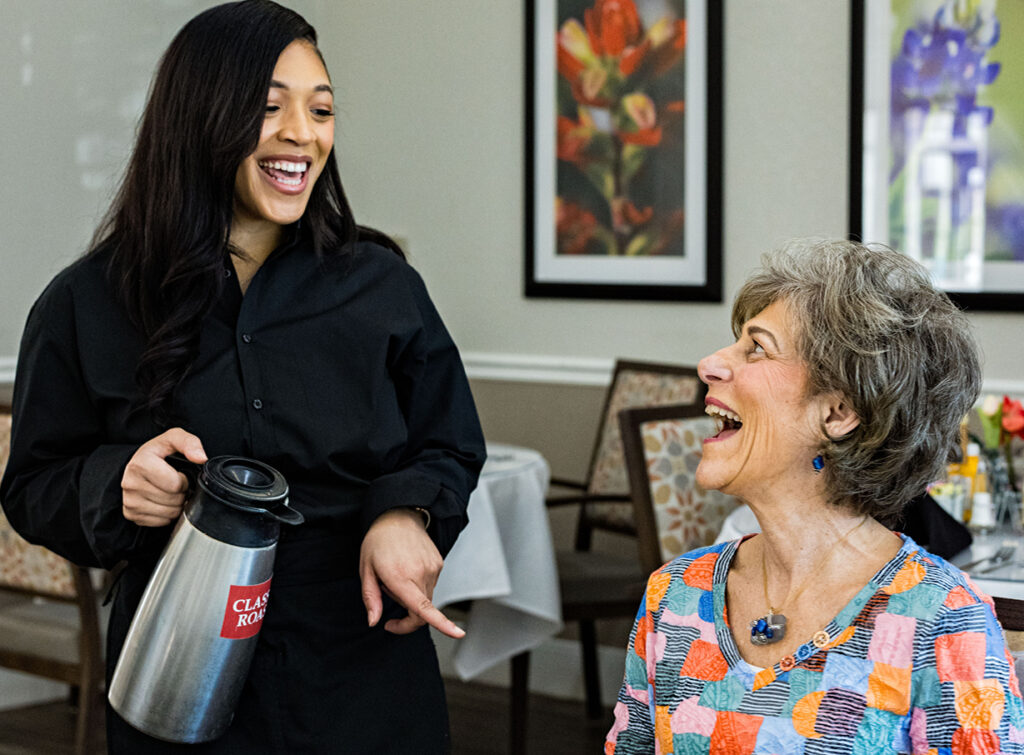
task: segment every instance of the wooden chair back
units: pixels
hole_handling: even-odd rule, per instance
[[[713,543],[726,517],[739,503],[735,498],[714,490],[705,490],[696,483],[695,475],[702,453],[702,440],[715,432],[716,423],[704,413],[703,404],[624,409],[618,415],[634,510],[641,563],[645,571],[651,572],[678,555]]]
[[[79,708],[75,744],[76,755],[84,755],[95,750],[102,722],[102,686],[104,667],[97,594],[88,569],[77,566],[43,547],[31,545],[16,533],[0,509],[0,667],[63,682],[77,688]],[[0,476],[6,465],[10,444],[11,414],[0,407]]]
[[[1008,648],[1014,660],[1015,670],[1022,693],[1024,693],[1024,600],[993,596],[997,618],[1003,628]]]
[[[592,497],[620,497],[621,501],[585,503],[581,511],[580,527],[585,530],[600,529],[628,534],[636,534],[632,504],[629,500],[630,485],[625,462],[618,415],[623,409],[635,407],[651,407],[667,405],[691,405],[703,407],[706,386],[699,378],[696,368],[671,364],[618,360],[615,365],[612,381],[605,398],[602,420],[591,457],[586,483],[586,493]]]

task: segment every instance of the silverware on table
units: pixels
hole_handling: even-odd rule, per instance
[[[975,574],[988,574],[1007,567],[1019,566],[1022,562],[1020,560],[1011,558],[986,566],[982,569],[976,570]]]
[[[1004,543],[994,554],[971,562],[961,567],[961,570],[965,572],[986,573],[1001,567],[1014,556],[1016,549],[1016,544],[1012,543]],[[986,564],[985,569],[978,569],[982,564]]]

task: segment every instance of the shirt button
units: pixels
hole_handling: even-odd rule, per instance
[[[262,408],[263,404],[261,400],[257,398],[257,399],[253,400],[252,405],[254,409],[258,410]]]
[[[251,343],[253,337],[249,334],[243,334],[242,337],[243,342],[247,344]]]
[[[227,278],[231,277],[231,271],[229,268],[225,268],[224,271],[224,277]]]

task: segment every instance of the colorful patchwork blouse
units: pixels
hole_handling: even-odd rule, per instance
[[[1011,658],[990,601],[962,572],[903,536],[903,547],[822,631],[771,668],[759,669],[742,660],[727,625],[725,607],[726,576],[740,540],[719,544],[678,557],[651,576],[628,645],[625,676],[604,751],[609,754],[649,753],[754,755],[919,753],[933,755],[981,755],[1024,752],[1024,710]]]

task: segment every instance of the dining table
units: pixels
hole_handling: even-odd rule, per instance
[[[487,459],[468,505],[469,522],[447,557],[433,593],[433,603],[440,608],[457,604],[465,611],[461,623],[466,634],[457,644],[451,661],[460,679],[469,680],[497,664],[532,649],[558,634],[563,628],[557,568],[545,497],[551,475],[548,463],[538,451],[505,443],[487,442]]]
[[[970,546],[950,559],[951,563],[967,573],[980,590],[993,597],[1024,599],[1024,530],[1004,524],[989,531],[972,533],[973,541]],[[1001,549],[1006,556],[1002,558],[994,558]]]

